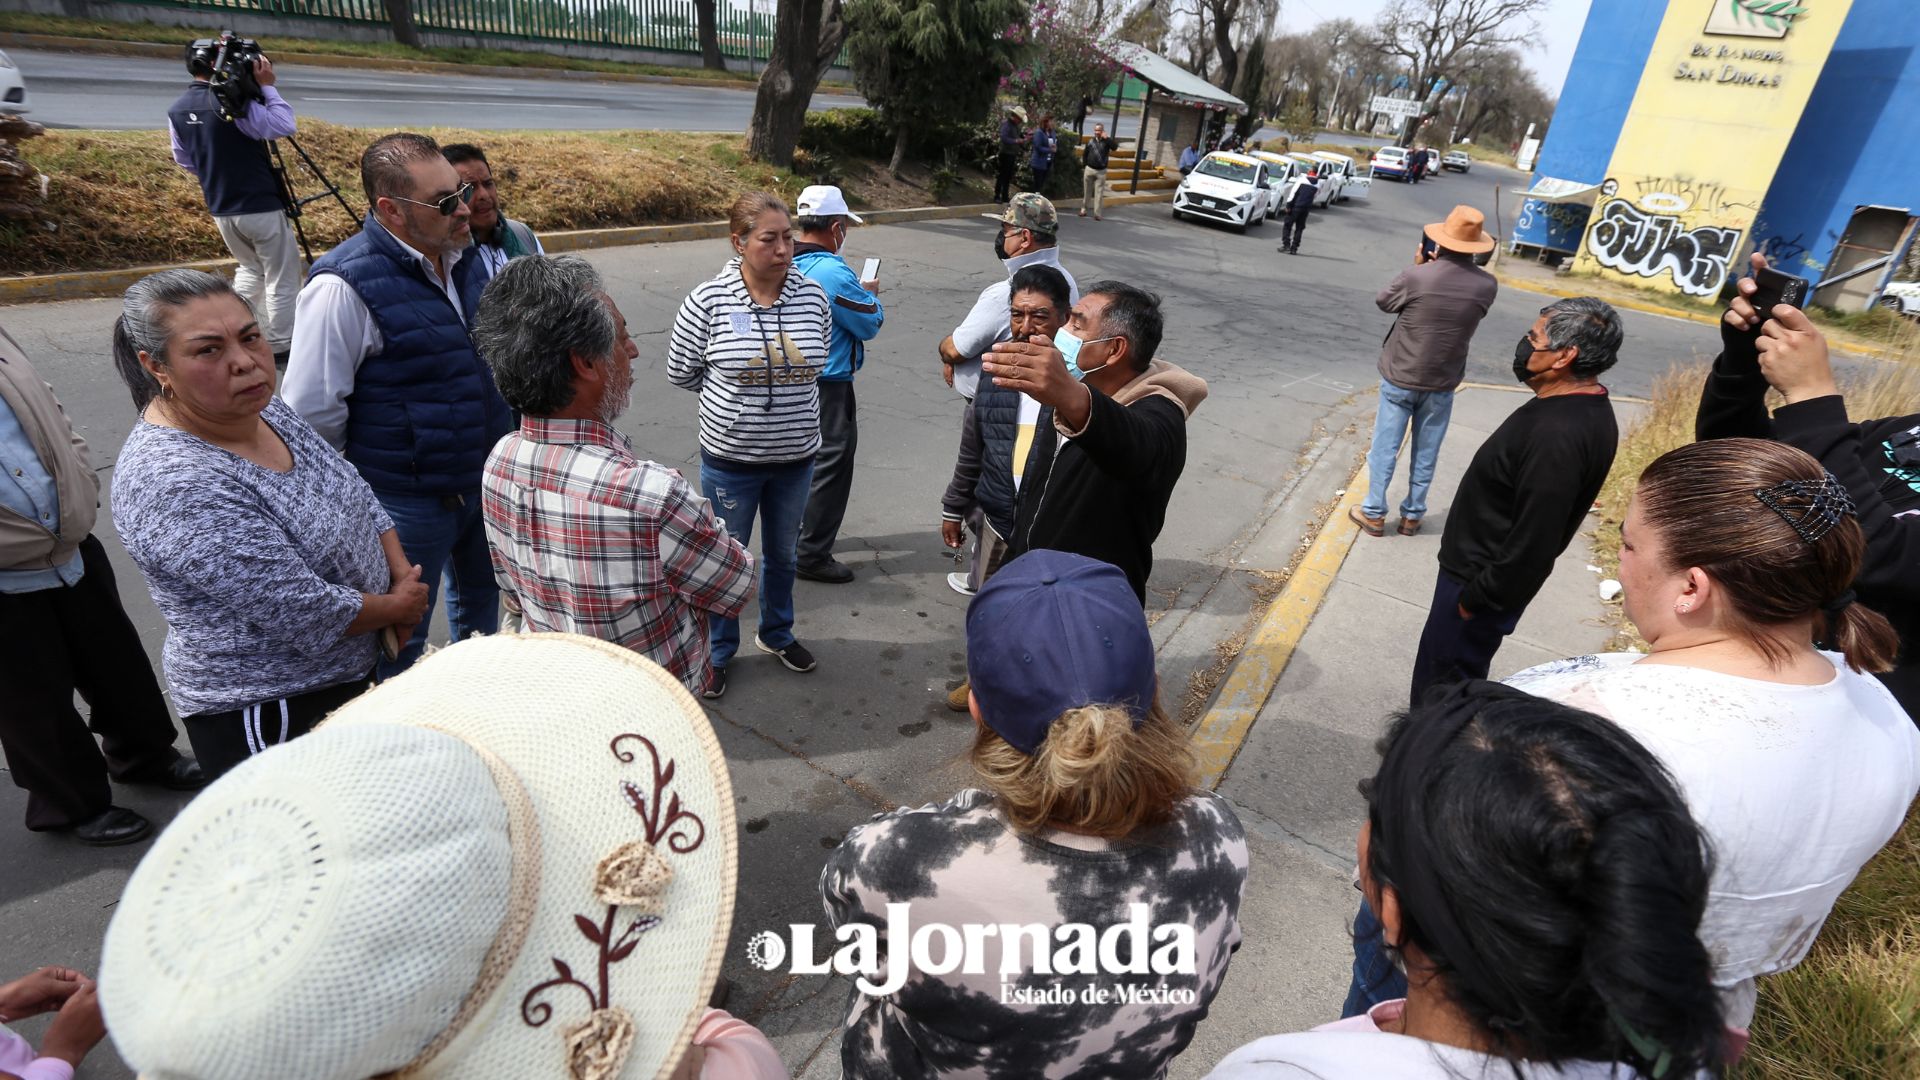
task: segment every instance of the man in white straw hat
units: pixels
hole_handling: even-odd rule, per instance
[[[445,649],[344,707],[314,733],[243,762],[182,811],[133,874],[106,935],[99,998],[118,1050],[145,1080],[365,1080],[370,1077],[638,1080],[665,1077],[786,1078],[776,1053],[759,1032],[705,1005],[719,973],[733,913],[738,856],[733,791],[719,743],[695,698],[660,666],[616,645],[569,634],[482,636]]]
[[[1375,427],[1368,459],[1369,485],[1367,497],[1347,514],[1368,536],[1384,536],[1387,491],[1408,426],[1412,427],[1408,493],[1400,505],[1399,534],[1411,536],[1419,532],[1442,441],[1449,424],[1454,392],[1463,379],[1470,341],[1495,298],[1498,284],[1492,275],[1475,264],[1474,256],[1491,251],[1496,241],[1484,231],[1481,211],[1459,204],[1443,222],[1427,225],[1414,265],[1401,272],[1376,298],[1378,308],[1397,317],[1384,342],[1378,366],[1381,377]]]

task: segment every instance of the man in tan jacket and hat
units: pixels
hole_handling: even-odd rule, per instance
[[[198,763],[174,750],[175,729],[136,630],[121,605],[111,565],[100,542],[92,536],[100,485],[83,440],[74,430],[61,405],[13,340],[0,330],[0,555],[0,742],[14,783],[29,793],[25,823],[30,830],[69,830],[82,842],[102,846],[134,842],[151,834],[151,823],[137,812],[112,805],[108,778],[189,791],[206,783]],[[105,754],[72,704],[76,689],[89,706],[91,727],[101,738]]]
[[[1381,375],[1376,422],[1368,457],[1369,487],[1365,500],[1347,513],[1369,536],[1384,536],[1387,492],[1408,425],[1413,429],[1408,491],[1400,506],[1399,534],[1411,536],[1419,531],[1440,448],[1449,423],[1454,393],[1463,378],[1471,338],[1496,297],[1496,278],[1475,264],[1475,256],[1490,252],[1496,241],[1483,230],[1483,213],[1469,206],[1455,206],[1444,222],[1428,225],[1414,265],[1401,272],[1375,299],[1380,310],[1398,316],[1384,342],[1378,368]]]

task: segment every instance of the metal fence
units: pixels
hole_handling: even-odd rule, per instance
[[[695,7],[691,0],[411,0],[415,25],[422,32],[436,31],[499,38],[629,47],[699,53]],[[383,0],[142,0],[156,5],[210,12],[243,12],[337,22],[386,25],[390,22]],[[722,0],[717,10],[717,36],[722,55],[732,58],[768,59],[773,32],[775,0],[759,0],[759,9],[750,14],[736,9]]]

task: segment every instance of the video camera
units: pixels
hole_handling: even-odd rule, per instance
[[[217,39],[197,39],[186,47],[186,61],[191,74],[208,77],[211,90],[219,104],[221,119],[231,122],[246,112],[252,103],[265,100],[263,92],[254,75],[253,66],[264,54],[256,41],[237,37],[230,31],[222,31]]]

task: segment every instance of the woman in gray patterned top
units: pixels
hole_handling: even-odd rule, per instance
[[[208,776],[217,776],[247,756],[300,734],[367,685],[381,633],[391,628],[402,642],[425,612],[427,592],[418,567],[408,565],[392,523],[358,473],[274,394],[275,372],[268,344],[246,302],[219,276],[173,269],[145,278],[128,290],[114,334],[115,362],[141,417],[120,452],[111,489],[118,531],[169,626],[162,659],[175,706]]]
[[[972,601],[967,618],[971,708],[979,726],[970,759],[983,789],[967,789],[945,803],[885,814],[852,831],[827,862],[821,884],[828,919],[857,960],[863,937],[874,944],[855,988],[841,1050],[844,1074],[857,1080],[930,1077],[1157,1078],[1188,1044],[1218,990],[1241,937],[1237,916],[1249,863],[1243,828],[1224,799],[1192,788],[1187,736],[1156,703],[1153,647],[1141,608],[1124,574],[1112,565],[1058,551],[1035,550],[1005,565]]]

